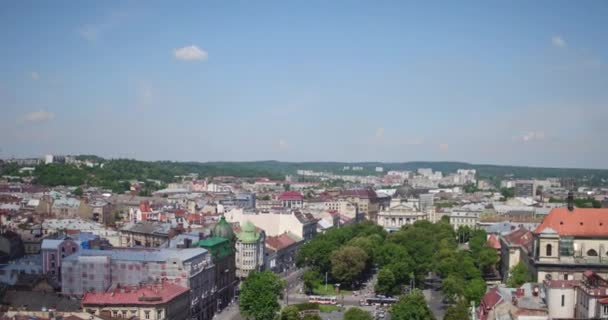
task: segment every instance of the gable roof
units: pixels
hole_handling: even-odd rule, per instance
[[[137,287],[130,290],[127,288],[123,292],[120,288],[113,291],[99,293],[86,293],[82,300],[82,305],[151,305],[164,304],[189,291],[188,288],[176,285],[168,282],[160,284],[146,285],[142,287]]]
[[[503,238],[508,245],[515,246],[521,246],[530,249],[533,239],[533,235],[530,231],[523,227],[520,227],[512,232],[503,236]]]
[[[294,201],[298,200],[302,201],[304,197],[303,196],[300,192],[294,191],[288,191],[280,194],[278,198],[280,199],[278,200],[290,200]]]
[[[554,230],[561,236],[591,236],[608,237],[608,208],[597,209],[593,208],[576,208],[571,211],[566,208],[555,208],[546,216],[541,224],[534,230],[534,234],[541,234],[546,228],[550,228]]]

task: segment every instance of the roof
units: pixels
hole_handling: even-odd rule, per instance
[[[145,285],[141,287],[117,289],[102,293],[86,293],[81,301],[84,306],[101,305],[151,305],[164,304],[189,291],[188,288],[177,285],[168,282],[164,282],[159,284]]]
[[[258,241],[260,237],[260,236],[256,231],[256,227],[248,220],[246,221],[245,221],[241,227],[241,232],[237,234],[237,237],[239,241],[246,243],[254,243]]]
[[[182,249],[166,248],[147,248],[143,249],[137,248],[126,248],[116,249],[104,250],[83,250],[79,251],[74,254],[68,256],[63,260],[76,260],[80,257],[92,256],[103,257],[110,257],[112,260],[139,261],[164,262],[168,259],[178,259],[182,261],[187,261],[195,258],[201,255],[207,255],[207,250],[200,248],[186,248]]]
[[[369,189],[352,189],[348,190],[341,191],[341,195],[344,196],[354,197],[366,199],[373,199],[377,198],[377,195],[373,190]]]
[[[491,248],[498,250],[502,249],[501,248],[501,245],[499,240],[497,239],[495,235],[494,236],[493,234],[489,236],[487,241]]]
[[[508,245],[515,246],[520,246],[525,247],[529,250],[532,250],[533,235],[530,231],[523,227],[521,227],[508,234],[503,236],[503,238]]]
[[[299,200],[303,200],[304,198],[300,192],[294,191],[288,191],[280,194],[278,198],[280,199],[278,200],[290,200],[294,201]]]
[[[59,240],[53,239],[45,239],[42,241],[41,248],[42,250],[49,249],[57,249],[61,244],[64,240],[63,239]]]
[[[297,243],[286,233],[284,233],[278,236],[270,236],[266,238],[266,246],[267,246],[275,250],[278,250],[286,248],[290,246],[291,245]]]
[[[151,222],[143,221],[145,222],[129,223],[119,230],[123,231],[146,234],[167,235],[171,228],[171,223],[163,223]]]
[[[554,230],[561,236],[591,236],[608,237],[608,208],[597,209],[593,208],[576,208],[571,211],[566,208],[554,208],[544,219],[542,223],[534,230],[534,234],[541,234],[546,228],[550,228]]]

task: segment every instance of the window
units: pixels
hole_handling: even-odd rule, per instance
[[[604,305],[603,308],[603,315],[606,315],[604,316],[608,315],[608,305]]]
[[[546,247],[546,256],[552,256],[552,246],[551,244],[547,244]]]
[[[150,311],[146,311],[144,312],[145,314],[145,319],[150,319]]]
[[[597,250],[596,252],[594,249],[591,249],[587,251],[587,256],[598,256]]]
[[[561,295],[561,306],[564,307],[565,305],[565,295]]]

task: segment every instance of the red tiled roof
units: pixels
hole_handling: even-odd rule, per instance
[[[284,192],[278,196],[279,200],[303,200],[303,197],[301,193],[296,191],[286,191],[288,192]]]
[[[99,305],[149,305],[164,304],[189,291],[188,288],[166,282],[161,284],[144,285],[143,287],[131,288],[131,290],[125,288],[125,292],[121,292],[122,289],[101,293],[86,293],[82,300],[82,306]]]
[[[267,246],[275,250],[279,250],[287,247],[295,243],[295,241],[286,233],[284,233],[278,236],[270,236],[266,238],[266,246]]]
[[[487,320],[487,311],[490,310],[500,303],[503,298],[499,293],[499,287],[493,287],[485,294],[481,300],[480,304],[479,313],[478,313],[480,320]]]
[[[580,280],[549,280],[551,281],[546,281],[544,282],[545,286],[549,287],[550,288],[571,288],[580,284]]]
[[[593,236],[608,237],[608,208],[597,209],[593,208],[575,208],[572,212],[565,208],[555,208],[546,216],[541,224],[534,230],[534,234],[539,234],[545,229],[550,228],[554,230],[561,236]]]
[[[533,235],[530,231],[523,227],[520,227],[514,231],[502,237],[508,245],[516,246],[520,246],[525,248],[530,252],[533,248]]]
[[[487,241],[490,247],[494,249],[499,250],[501,249],[501,245],[499,240],[497,239],[495,235],[491,234],[493,235],[490,235]]]

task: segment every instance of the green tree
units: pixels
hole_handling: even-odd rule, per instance
[[[522,262],[520,262],[511,269],[507,281],[508,286],[513,288],[518,287],[524,284],[524,283],[532,281],[532,278],[526,264]]]
[[[283,288],[283,284],[279,277],[273,273],[268,271],[262,272],[253,272],[243,281],[239,302],[239,308],[242,315],[247,319],[264,320],[273,320],[280,308],[277,298],[281,293]]]
[[[321,276],[318,271],[314,270],[306,270],[302,276],[302,278],[306,294],[307,293],[311,293],[315,287],[319,285],[321,282]]]
[[[74,195],[77,196],[81,196],[83,195],[83,191],[81,187],[77,187],[73,192]]]
[[[487,286],[484,280],[481,277],[470,280],[466,285],[464,291],[464,296],[467,301],[475,301],[476,304],[478,304],[483,296],[486,292]]]
[[[350,307],[344,314],[344,320],[373,320],[373,319],[370,313],[359,308],[355,307]]]
[[[280,319],[281,320],[300,320],[299,311],[297,307],[293,306],[286,306],[286,308],[285,306],[281,312]]]
[[[505,198],[507,199],[509,198],[513,198],[515,195],[515,189],[513,188],[501,188],[500,191],[501,195]]]
[[[393,320],[433,320],[435,319],[425,300],[421,290],[414,290],[413,292],[405,296],[401,296],[396,304],[394,304],[390,310],[391,318]]]
[[[470,318],[470,312],[468,304],[466,300],[461,300],[456,304],[452,305],[446,310],[446,314],[444,316],[443,320],[465,320]]]
[[[368,260],[368,256],[363,249],[351,246],[343,246],[343,247],[333,252],[331,256],[332,274],[337,280],[346,285],[352,285],[354,281],[362,274],[366,266],[366,261]]]
[[[384,267],[378,272],[377,283],[374,290],[378,293],[381,293],[385,295],[390,295],[394,294],[397,284],[393,273],[390,268]]]
[[[445,297],[448,301],[453,302],[457,301],[464,293],[465,281],[460,277],[456,275],[452,274],[442,279],[442,291]]]

